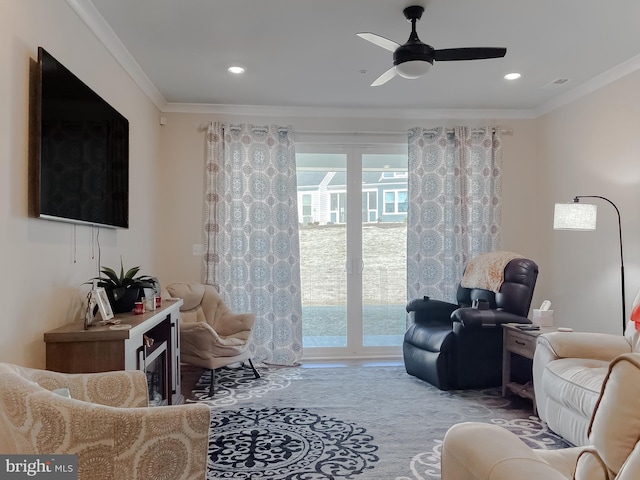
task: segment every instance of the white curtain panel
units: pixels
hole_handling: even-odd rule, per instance
[[[204,282],[214,286],[231,309],[237,312],[252,312],[256,314],[251,347],[254,351],[254,360],[281,365],[294,365],[302,358],[302,316],[295,151],[293,132],[290,127],[216,124],[210,124],[207,134],[207,153],[204,207],[205,254],[204,259]]]
[[[419,298],[426,295],[439,300],[455,302],[457,288],[468,260],[481,253],[498,250],[500,242],[501,188],[502,176],[502,151],[499,130],[491,127],[481,128],[456,127],[452,129],[442,128],[425,129],[416,127],[408,131],[408,194],[409,200],[407,226],[407,293],[409,299]]]

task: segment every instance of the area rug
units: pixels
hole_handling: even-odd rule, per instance
[[[548,449],[563,448],[570,445],[547,429],[546,425],[532,413],[531,403],[518,397],[502,398],[498,389],[444,392],[407,374],[402,366],[337,366],[321,368],[297,367],[259,367],[261,378],[255,379],[250,369],[221,369],[216,372],[217,385],[214,398],[208,396],[209,374],[205,373],[194,390],[191,401],[208,403],[212,412],[207,479],[326,480],[440,480],[440,453],[444,434],[451,425],[465,421],[476,421],[500,425],[515,433],[531,447]]]

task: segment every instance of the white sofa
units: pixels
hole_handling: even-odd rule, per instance
[[[442,448],[441,475],[442,480],[636,480],[640,478],[640,410],[637,405],[640,394],[640,353],[630,353],[618,357],[610,363],[602,391],[589,424],[589,446],[568,448],[556,450],[535,450],[526,445],[518,436],[506,429],[496,425],[473,422],[457,424],[450,429],[445,436]]]
[[[533,372],[534,386],[538,416],[545,421],[551,430],[576,446],[589,445],[587,434],[590,419],[595,408],[610,362],[619,355],[632,352],[640,352],[640,336],[633,322],[629,322],[624,336],[620,335],[580,332],[555,332],[543,334],[538,337],[533,363]]]

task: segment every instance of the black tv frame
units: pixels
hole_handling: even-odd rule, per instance
[[[38,46],[38,60],[30,63],[29,188],[29,215],[48,220],[113,228],[129,228],[129,124],[128,120],[43,48]],[[43,98],[43,90],[53,88],[42,83],[52,79],[52,74],[64,80],[55,86],[59,91],[60,99]],[[55,102],[53,118],[47,101]],[[59,145],[55,145],[52,135],[57,139],[67,136]],[[49,120],[43,128],[44,116],[49,116]],[[45,76],[44,68],[55,69],[48,71]],[[52,118],[55,124],[52,128]]]

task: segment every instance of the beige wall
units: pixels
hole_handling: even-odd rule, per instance
[[[318,136],[305,132],[403,132],[414,126],[490,125],[499,124],[513,131],[512,135],[503,135],[504,194],[503,221],[503,248],[515,251],[537,260],[542,268],[547,269],[548,261],[536,238],[540,230],[540,211],[537,200],[543,173],[538,162],[536,127],[534,120],[419,120],[402,120],[362,118],[277,117],[223,116],[212,114],[166,113],[167,123],[163,128],[160,162],[162,175],[161,184],[170,186],[160,200],[160,206],[166,217],[171,219],[173,235],[164,235],[160,224],[156,234],[158,249],[162,254],[158,261],[158,270],[162,278],[172,281],[196,281],[201,278],[202,258],[192,255],[192,244],[202,243],[202,198],[204,165],[206,153],[205,134],[209,121],[245,122],[255,124],[267,124],[292,125],[295,131],[303,132],[298,135],[298,142],[311,142]],[[358,143],[379,140],[373,135],[331,135],[340,143]],[[541,276],[535,303],[539,303],[548,290],[545,286],[546,276]],[[396,135],[383,135],[383,141],[406,142],[406,133]]]
[[[627,305],[627,317],[637,289],[640,285],[639,258],[640,227],[637,214],[640,203],[640,95],[640,72],[635,72],[595,92],[539,118],[540,138],[540,161],[545,172],[537,207],[544,218],[540,243],[550,252],[549,297],[554,306],[556,324],[565,325],[582,330],[621,333],[622,329],[620,277],[620,260],[618,242],[617,217],[615,211],[607,202],[599,200],[584,200],[598,205],[597,231],[591,232],[552,231],[553,206],[555,202],[570,202],[575,195],[601,195],[615,202],[621,212],[624,244]]]
[[[156,205],[158,187],[156,178],[160,127],[158,121],[159,112],[116,62],[64,0],[1,0],[0,5],[0,195],[0,297],[3,313],[0,318],[0,361],[9,361],[28,366],[43,367],[45,351],[43,332],[80,317],[81,284],[97,274],[98,248],[92,237],[91,228],[27,217],[29,66],[37,57],[37,47],[42,46],[123,114],[130,122],[131,186],[129,230],[100,229],[99,237],[103,265],[116,266],[122,254],[126,266],[141,265],[145,273],[155,274],[153,226],[162,219]]]
[[[535,308],[545,299],[551,299],[555,313],[556,325],[572,327],[577,330],[620,333],[622,326],[620,299],[620,265],[615,211],[606,202],[596,201],[599,207],[598,231],[588,233],[553,231],[553,203],[569,201],[576,195],[600,195],[611,199],[619,206],[622,215],[625,250],[627,316],[639,284],[639,227],[635,219],[640,171],[638,156],[640,149],[640,92],[637,88],[640,73],[634,73],[534,120],[407,120],[303,117],[295,118],[225,116],[210,114],[167,113],[168,124],[163,129],[161,162],[164,178],[161,183],[176,183],[179,196],[165,196],[160,203],[169,216],[179,221],[179,235],[159,237],[159,250],[165,253],[157,262],[163,278],[194,280],[201,277],[201,258],[190,255],[192,244],[201,242],[202,205],[201,200],[205,150],[204,130],[209,121],[220,121],[291,125],[298,131],[403,131],[412,126],[499,124],[514,131],[503,137],[504,162],[502,247],[534,258],[539,263],[540,273],[533,302]],[[304,134],[303,140],[313,139],[313,135]]]

